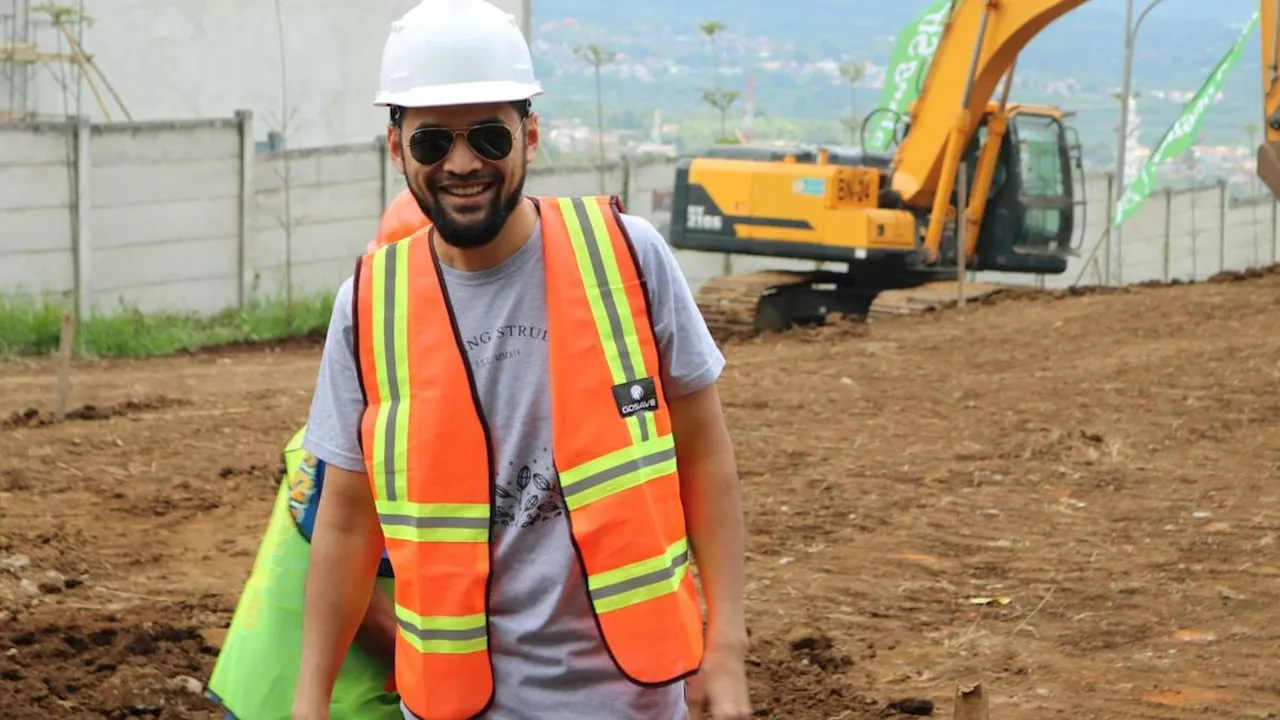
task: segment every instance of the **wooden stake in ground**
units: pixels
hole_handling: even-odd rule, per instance
[[[58,370],[57,383],[54,402],[54,417],[56,421],[61,421],[65,418],[66,405],[70,387],[71,360],[73,353],[75,326],[74,316],[70,313],[64,313],[61,325],[61,333],[58,360]]]
[[[980,682],[970,686],[964,686],[958,687],[955,697],[953,720],[989,720],[989,709],[986,694]]]

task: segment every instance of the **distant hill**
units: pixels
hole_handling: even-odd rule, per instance
[[[650,66],[649,78],[624,77],[607,68],[606,103],[615,119],[624,114],[643,120],[657,106],[670,118],[707,111],[698,94],[714,80],[708,43],[698,33],[698,23],[714,19],[729,26],[722,43],[724,62],[755,74],[758,113],[765,115],[836,120],[848,111],[849,88],[825,77],[761,69],[760,49],[767,48],[770,59],[811,63],[823,60],[866,60],[881,65],[887,62],[896,33],[927,4],[924,0],[793,0],[751,3],[726,0],[652,0],[642,3],[582,2],[578,0],[532,0],[538,68],[550,93],[543,106],[551,110],[583,115],[594,112],[594,86],[586,69],[568,50],[574,43],[597,42]],[[1122,66],[1123,0],[1090,0],[1035,37],[1019,60],[1014,96],[1025,101],[1050,102],[1078,112],[1075,122],[1094,157],[1109,156],[1118,104],[1110,95],[1118,91]],[[1257,6],[1256,0],[1166,0],[1152,11],[1140,29],[1134,59],[1134,89],[1141,93],[1142,142],[1153,146],[1181,109],[1181,100],[1156,98],[1161,92],[1195,92]],[[1256,30],[1226,88],[1225,94],[1207,118],[1201,142],[1244,143],[1244,125],[1260,122],[1259,56]],[[859,110],[867,112],[879,96],[878,88],[859,88]],[[742,90],[746,73],[719,78],[721,83]],[[662,72],[661,60],[688,66],[689,72]],[[1136,1],[1139,11],[1150,0]]]

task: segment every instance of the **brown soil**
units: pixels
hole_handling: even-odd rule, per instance
[[[747,506],[752,697],[759,717],[791,720],[950,717],[956,686],[983,681],[994,718],[1266,718],[1280,714],[1280,686],[1274,678],[1276,590],[1280,583],[1280,337],[1280,274],[1193,285],[1076,293],[1009,293],[960,309],[888,321],[804,330],[732,344],[722,391],[735,442]],[[55,423],[47,413],[55,383],[43,359],[0,368],[0,718],[210,718],[211,706],[200,694],[257,546],[280,473],[279,449],[304,419],[319,355],[313,342],[279,348],[248,346],[147,361],[82,362],[75,369],[71,417]]]

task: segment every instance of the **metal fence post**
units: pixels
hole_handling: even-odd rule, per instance
[[[1190,222],[1191,269],[1190,281],[1195,282],[1198,278],[1198,234],[1196,204],[1196,199],[1199,193],[1202,188],[1193,184],[1190,194],[1190,211],[1191,215]]]
[[[1167,284],[1170,280],[1170,262],[1172,230],[1172,199],[1173,195],[1172,188],[1167,187],[1164,189],[1165,199],[1165,225],[1162,252],[1163,279]]]
[[[621,158],[621,168],[622,172],[620,198],[624,207],[630,208],[630,193],[633,169],[629,157],[624,154]]]
[[[1273,195],[1271,207],[1270,263],[1274,264],[1277,263],[1277,207],[1280,202]]]
[[[1258,267],[1261,263],[1261,254],[1259,230],[1258,205],[1258,196],[1256,190],[1256,177],[1250,184],[1250,196],[1249,201],[1251,216],[1252,254],[1252,267]]]
[[[79,116],[71,127],[75,130],[74,155],[75,200],[73,233],[74,241],[74,271],[76,306],[76,323],[79,328],[90,319],[92,311],[93,284],[92,280],[91,193],[91,177],[92,155],[91,146],[92,128],[87,117]]]
[[[1219,193],[1219,272],[1225,271],[1226,267],[1226,221],[1227,199],[1227,183],[1225,179],[1218,179]]]
[[[1104,241],[1103,286],[1110,286],[1111,268],[1111,240],[1113,233],[1111,232],[1115,209],[1113,200],[1115,175],[1112,171],[1106,171],[1106,178],[1107,185],[1106,202],[1107,211],[1106,216],[1106,233]]]
[[[240,169],[239,226],[238,246],[236,253],[237,281],[237,299],[238,307],[243,308],[246,302],[246,290],[248,266],[248,255],[252,240],[253,218],[256,206],[253,185],[253,167],[256,154],[253,124],[253,111],[246,109],[234,111],[239,127],[240,146],[239,151]]]

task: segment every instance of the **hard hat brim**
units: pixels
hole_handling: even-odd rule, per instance
[[[408,89],[400,92],[379,92],[374,99],[374,106],[397,106],[411,108],[422,108],[495,103],[526,100],[543,93],[540,83],[526,83],[510,81],[493,81],[491,82],[465,83]]]

